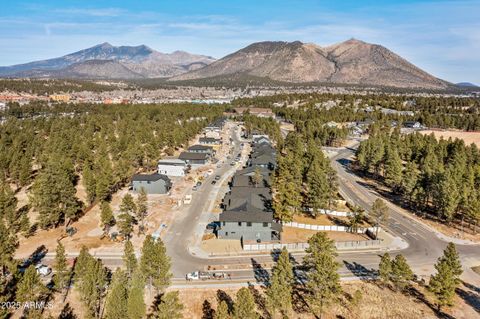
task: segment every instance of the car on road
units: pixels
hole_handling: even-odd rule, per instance
[[[215,180],[214,180],[210,183],[213,185],[214,185],[218,182]]]
[[[235,166],[236,163],[232,161],[230,164],[230,166]]]
[[[207,272],[197,271],[196,271],[186,274],[186,279],[187,281],[202,280],[206,280],[211,279],[211,275]]]
[[[202,184],[202,182],[198,181],[196,184],[197,187],[200,187]]]
[[[221,176],[220,178],[220,175],[216,175],[215,178],[216,181],[220,180]]]
[[[193,186],[192,190],[195,191],[199,190],[198,189],[197,185],[196,185],[194,186]]]

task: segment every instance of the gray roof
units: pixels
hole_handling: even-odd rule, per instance
[[[211,146],[204,145],[200,145],[196,144],[198,145],[194,145],[188,148],[188,150],[213,150],[213,147]]]
[[[201,143],[203,142],[212,143],[221,143],[221,139],[214,138],[210,137],[203,137],[199,138],[199,140],[200,144]]]
[[[179,155],[179,159],[186,160],[207,160],[209,157],[210,156],[206,153],[185,152],[184,152],[183,152]]]
[[[267,174],[262,174],[262,179],[258,185],[255,185],[254,181],[253,180],[254,172],[251,176],[247,175],[239,175],[235,174],[233,177],[232,182],[232,187],[270,187],[271,181],[271,177]]]
[[[156,173],[152,174],[137,174],[133,175],[132,180],[133,181],[157,181],[161,179],[165,181],[167,184],[171,184],[171,181],[169,177],[165,175]]]
[[[238,170],[233,177],[242,175],[253,176],[256,170],[258,169],[261,175],[268,175],[272,172],[269,169],[260,167],[248,167],[241,170]]]
[[[239,207],[243,207],[246,203],[257,209],[264,211],[271,211],[272,200],[272,196],[269,188],[261,187],[256,188],[248,187],[233,187],[230,192],[225,196],[223,201],[226,206],[226,209],[229,210],[235,209]]]
[[[227,210],[221,213],[219,217],[219,221],[234,222],[270,222],[270,224],[273,220],[273,212],[269,211],[265,212],[254,207],[248,203],[241,206],[231,210]]]

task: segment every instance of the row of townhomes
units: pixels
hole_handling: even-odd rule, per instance
[[[271,175],[276,167],[276,151],[269,140],[268,136],[257,134],[253,136],[252,147],[252,151],[248,160],[246,167],[236,172],[233,177],[230,184],[230,190],[223,199],[223,211],[220,215],[219,220],[220,225],[217,231],[217,237],[225,239],[240,239],[242,243],[255,242],[268,242],[280,240],[280,235],[282,228],[281,224],[274,221],[272,203],[271,180]]]
[[[165,194],[169,192],[172,186],[172,182],[170,177],[182,177],[186,175],[190,169],[205,165],[215,156],[217,149],[221,146],[222,142],[220,134],[226,121],[226,118],[220,118],[207,126],[204,130],[203,136],[199,138],[199,144],[193,145],[179,155],[178,158],[163,159],[158,162],[157,172],[153,174],[137,174],[132,177],[132,187],[133,191],[138,192],[143,187],[148,194]]]

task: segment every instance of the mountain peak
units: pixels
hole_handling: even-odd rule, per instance
[[[111,48],[113,47],[109,42],[106,42],[99,44],[93,47],[104,48]]]

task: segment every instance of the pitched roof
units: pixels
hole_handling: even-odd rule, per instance
[[[256,170],[257,170],[263,175],[268,175],[272,172],[269,169],[260,167],[253,167],[249,166],[251,167],[247,167],[241,170],[239,170],[235,173],[234,177],[237,176],[245,175],[249,176],[253,176]]]
[[[261,187],[257,188],[245,187],[233,187],[230,193],[225,196],[223,201],[226,206],[227,210],[232,210],[237,208],[242,207],[247,204],[257,209],[264,211],[271,211],[272,200],[272,196],[269,188]]]
[[[194,145],[188,148],[188,150],[213,150],[213,147],[211,146],[204,145],[200,145],[196,144],[198,145]]]
[[[200,144],[201,142],[205,142],[220,143],[221,141],[221,139],[219,139],[211,137],[200,137],[199,140]]]
[[[179,155],[179,159],[186,160],[207,160],[209,156],[207,153],[203,153],[187,152],[183,152]]]
[[[249,203],[245,203],[245,204],[241,206],[231,210],[227,210],[221,213],[219,216],[220,221],[237,222],[241,221],[244,222],[273,222],[273,212],[270,211],[266,212],[258,209],[254,207]]]
[[[232,187],[270,187],[271,181],[271,177],[267,174],[261,174],[262,180],[256,186],[253,179],[254,173],[250,176],[251,175],[240,175],[236,174],[233,176],[232,183],[231,182]]]
[[[171,181],[169,177],[165,175],[156,173],[152,174],[137,174],[133,175],[132,180],[133,181],[157,181],[161,179],[165,181],[167,184],[171,184]]]

